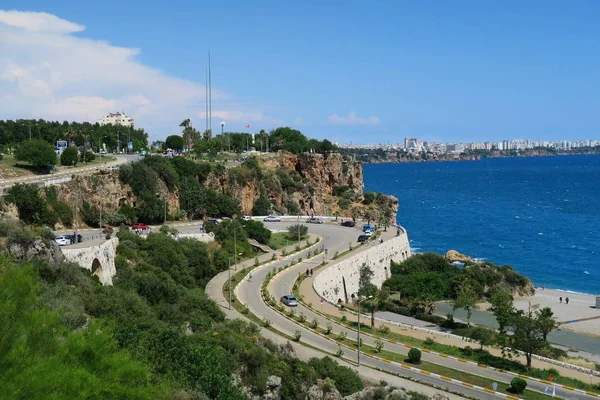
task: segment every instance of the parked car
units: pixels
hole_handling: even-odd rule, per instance
[[[306,223],[309,223],[322,224],[323,222],[324,221],[317,217],[311,217],[306,220]]]
[[[0,152],[0,160],[2,160],[4,156],[4,154]]]
[[[151,229],[148,225],[140,223],[135,223],[137,224],[132,225],[132,229],[137,230],[149,230]]]
[[[281,222],[281,218],[278,216],[272,215],[268,215],[270,216],[265,217],[263,221],[266,222]]]
[[[374,231],[374,227],[370,225],[364,225],[363,228],[363,232],[367,232],[371,231],[370,232]]]
[[[250,216],[245,216],[244,215],[243,220],[248,221],[252,221],[252,217]]]
[[[369,238],[370,237],[364,234],[359,236],[357,241],[362,243],[363,242],[367,241]]]
[[[220,223],[224,221],[223,220],[218,218],[208,218],[206,222],[210,223],[215,224],[215,225]]]
[[[374,231],[370,230],[368,230],[364,232],[363,235],[368,236],[366,237],[371,237],[374,233]]]
[[[296,298],[292,295],[285,295],[281,297],[281,302],[290,307],[293,307],[298,306],[298,303]]]
[[[60,246],[64,246],[72,244],[71,243],[70,235],[63,235],[55,238],[56,243]]]
[[[355,226],[355,222],[352,220],[346,220],[341,223],[341,226],[349,227],[353,227]]]

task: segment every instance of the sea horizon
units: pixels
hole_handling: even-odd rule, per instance
[[[530,279],[534,285],[567,292],[594,296],[600,292],[600,266],[598,262],[600,235],[600,188],[595,188],[595,183],[600,181],[600,155],[570,155],[558,157],[528,157],[484,159],[475,161],[454,161],[427,163],[364,164],[365,190],[392,194],[399,199],[398,223],[407,229],[411,247],[418,252],[431,251],[442,254],[449,250],[455,250],[476,259],[486,260],[498,265],[509,265]]]

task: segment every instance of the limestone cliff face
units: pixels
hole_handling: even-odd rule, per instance
[[[258,160],[261,172],[259,176],[240,177],[229,170],[211,173],[205,183],[206,186],[221,193],[227,193],[238,199],[244,214],[249,215],[262,190],[273,205],[273,211],[282,214],[292,214],[288,207],[290,203],[296,204],[299,211],[294,214],[309,215],[331,215],[338,214],[343,217],[361,216],[367,207],[360,203],[364,186],[362,165],[347,157],[337,154],[324,155],[318,154],[305,154],[299,155],[284,152],[277,154],[272,154]],[[355,197],[342,208],[339,204],[339,198],[334,195],[334,189],[346,187],[354,191]],[[393,210],[394,220],[399,202],[392,196],[385,197]],[[295,184],[290,183],[290,178]]]
[[[217,168],[207,176],[204,185],[208,188],[238,199],[244,215],[250,215],[257,200],[263,192],[273,207],[271,212],[291,215],[335,215],[360,218],[368,214],[376,214],[384,203],[391,211],[390,220],[394,222],[398,207],[398,200],[392,196],[385,196],[369,205],[362,204],[364,186],[362,165],[348,157],[337,154],[305,154],[299,155],[283,152],[276,154],[270,154],[257,159],[257,168],[249,168],[247,165],[227,168]],[[121,182],[117,171],[79,177],[70,181],[59,185],[58,198],[72,207],[76,204],[82,205],[84,201],[100,209],[107,215],[116,213],[122,204],[127,204],[135,207],[138,200],[132,191],[130,186]],[[168,197],[168,215],[175,215],[180,208],[178,191],[169,192],[163,182],[159,180],[158,197],[163,198]],[[345,195],[340,195],[339,191],[346,191]]]

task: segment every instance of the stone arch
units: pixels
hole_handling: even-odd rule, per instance
[[[93,262],[92,260],[92,265],[91,270],[92,274],[98,277],[99,278],[101,278],[102,272],[102,266],[98,258],[94,258]]]

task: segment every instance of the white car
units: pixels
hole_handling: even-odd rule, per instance
[[[252,221],[252,217],[250,216],[245,216],[244,215],[243,220],[248,221]]]
[[[281,218],[279,216],[271,215],[269,216],[268,216],[262,221],[267,222],[281,222]]]
[[[373,235],[373,231],[367,231],[362,234],[368,237],[371,237]]]
[[[64,246],[69,245],[71,244],[71,240],[69,236],[63,235],[64,236],[59,236],[55,238],[56,243],[60,246]]]

